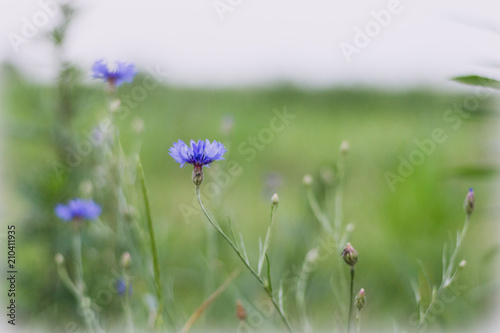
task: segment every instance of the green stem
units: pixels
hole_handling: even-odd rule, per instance
[[[452,272],[455,260],[465,235],[467,231],[470,219],[470,215],[467,215],[465,221],[463,228],[461,232],[457,237],[457,241],[456,246],[448,262],[448,266],[446,270],[445,269],[446,273],[443,277],[440,285],[435,295],[432,299],[428,307],[420,319],[417,327],[417,331],[419,331],[425,323],[427,317],[431,312],[434,306],[442,293],[454,280],[456,276],[457,270],[452,276]]]
[[[125,293],[123,296],[123,306],[126,318],[127,328],[127,332],[131,332],[133,333],[135,331],[133,319],[131,310],[130,301],[130,296],[131,280],[129,274],[128,274],[125,269],[124,275],[124,279],[126,287],[125,289]]]
[[[325,231],[328,234],[333,236],[334,232],[330,224],[330,222],[327,216],[322,212],[320,207],[316,199],[312,190],[311,186],[307,186],[306,191],[307,198],[314,215]]]
[[[347,333],[350,333],[351,321],[353,304],[354,293],[353,295],[354,289],[354,275],[355,269],[354,271],[354,266],[351,266],[350,273],[350,289],[349,308],[347,324]]]
[[[73,221],[75,224],[75,231],[73,237],[73,246],[75,269],[75,277],[76,283],[74,284],[66,282],[66,286],[70,286],[70,288],[77,298],[80,304],[81,309],[83,318],[88,331],[88,332],[92,332],[99,331],[99,327],[96,319],[90,307],[90,300],[85,295],[85,287],[83,275],[82,257],[81,244],[81,236],[79,230],[81,221]],[[71,287],[72,286],[76,288]]]
[[[155,239],[155,235],[150,210],[150,206],[145,179],[144,171],[139,157],[137,160],[137,166],[141,184],[144,199],[146,218],[150,239],[151,250],[153,261],[154,277],[155,283],[156,295],[158,303],[158,308],[156,314],[155,325],[160,327],[163,323],[163,319],[162,315],[164,307],[162,288],[161,284],[160,269],[159,261],[158,256],[158,251]]]
[[[357,324],[356,327],[356,332],[359,333],[360,333],[360,329],[361,317],[361,311],[358,310],[357,312],[356,319]]]
[[[343,246],[340,242],[340,233],[342,225],[342,217],[343,191],[344,173],[345,175],[344,166],[344,158],[342,153],[341,153],[338,160],[337,165],[337,183],[335,187],[335,205],[334,222],[333,220],[334,228],[334,239],[337,243],[339,249]]]
[[[294,332],[291,325],[289,321],[274,298],[272,292],[266,285],[264,281],[250,265],[244,257],[238,248],[230,238],[225,234],[216,221],[212,220],[205,208],[203,204],[201,198],[199,185],[195,187],[195,188],[198,201],[203,212],[205,216],[209,222],[229,244],[233,249],[236,253],[240,259],[247,268],[258,281],[264,289],[271,300],[275,308],[278,312],[281,318],[287,329],[290,333]]]

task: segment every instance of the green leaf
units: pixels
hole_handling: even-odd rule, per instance
[[[265,257],[267,261],[267,269],[269,285],[269,289],[271,294],[272,294],[272,290],[271,277],[271,271],[270,273],[271,268],[269,259],[267,253],[265,253]]]
[[[452,78],[454,81],[465,84],[477,86],[488,87],[494,88],[500,90],[500,81],[476,75],[470,75],[468,76],[463,76]]]

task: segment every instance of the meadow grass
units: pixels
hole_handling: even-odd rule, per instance
[[[197,205],[190,168],[180,168],[167,153],[174,140],[206,139],[222,141],[228,149],[226,159],[205,170],[205,180],[201,190],[206,207],[227,231],[227,215],[243,236],[250,261],[257,266],[260,236],[263,240],[268,227],[271,195],[278,192],[280,200],[268,253],[272,267],[271,278],[277,287],[284,278],[285,290],[293,290],[305,256],[311,248],[325,243],[327,239],[308,204],[302,179],[305,174],[313,175],[313,188],[323,209],[334,215],[334,202],[326,189],[335,181],[334,167],[341,142],[347,140],[351,146],[345,162],[343,223],[356,226],[349,240],[361,254],[356,269],[355,291],[365,288],[368,302],[363,312],[363,327],[412,327],[410,317],[416,310],[411,283],[412,278],[425,290],[425,279],[416,260],[423,262],[431,279],[440,284],[442,245],[462,227],[463,215],[462,203],[468,187],[474,187],[479,203],[459,257],[467,260],[467,265],[457,283],[468,287],[437,316],[433,325],[447,329],[484,320],[492,301],[491,263],[499,249],[491,231],[496,220],[491,196],[496,162],[490,154],[497,124],[491,100],[485,100],[459,124],[445,120],[446,112],[464,101],[466,95],[417,90],[401,92],[348,88],[305,90],[286,85],[266,88],[226,89],[197,89],[163,86],[153,89],[126,115],[118,113],[115,118],[124,152],[139,152],[147,180],[152,219],[155,229],[167,310],[174,319],[168,324],[179,329],[196,308],[241,264],[221,237],[207,236],[207,222]],[[99,290],[110,289],[119,272],[118,259],[123,251],[131,251],[134,294],[131,304],[138,328],[146,325],[148,312],[143,296],[155,293],[151,262],[146,249],[138,245],[147,233],[137,216],[142,215],[143,207],[137,203],[130,211],[116,212],[109,179],[102,179],[103,157],[94,152],[61,180],[56,176],[51,163],[65,154],[64,149],[56,149],[58,119],[54,107],[56,93],[53,86],[30,83],[10,67],[5,67],[5,127],[7,131],[4,160],[9,191],[7,204],[13,209],[8,219],[22,230],[19,251],[20,306],[28,325],[43,322],[50,327],[63,327],[74,318],[77,310],[71,295],[58,281],[54,254],[71,254],[71,234],[53,214],[54,204],[80,195],[82,182],[89,180],[93,185],[93,197],[103,205],[102,222],[88,227],[88,233],[82,236],[84,275],[90,297],[97,297]],[[249,313],[263,318],[256,331],[282,327],[276,315],[266,317],[259,305],[267,296],[248,272],[243,272],[205,312],[205,317],[192,327],[239,327],[235,318],[236,300],[242,300]],[[345,310],[335,308],[332,273],[348,275],[346,267],[337,265],[340,252],[327,247],[331,253],[315,265],[307,284],[306,297],[308,320],[319,329],[331,326],[334,312]],[[101,86],[78,86],[74,95],[75,111],[70,124],[74,131],[73,140],[82,140],[107,113],[105,93]],[[386,179],[386,172],[398,173],[400,158],[407,159],[419,146],[414,142],[428,140],[437,128],[447,135],[412,173],[391,188]],[[133,238],[133,249],[126,248],[126,241],[111,250],[107,228],[117,214],[126,226],[125,236]],[[114,295],[100,310],[99,318],[104,327],[111,327],[122,315],[119,295]],[[284,111],[292,115],[279,131],[261,133],[281,121],[272,119]],[[295,313],[294,293],[285,291],[284,300],[289,312]],[[124,192],[130,203],[140,202],[139,187]],[[141,79],[140,75],[135,83],[119,89],[117,96],[128,96]],[[219,176],[236,164],[240,171],[227,178]],[[212,197],[208,191],[209,182],[221,192]],[[142,132],[133,128],[140,117],[145,125]],[[211,254],[216,257],[207,258],[207,242],[212,242]]]

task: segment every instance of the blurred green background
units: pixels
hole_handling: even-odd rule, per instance
[[[242,172],[205,204],[225,228],[227,214],[244,237],[251,262],[257,263],[258,237],[264,237],[269,222],[270,198],[277,191],[280,200],[270,251],[274,284],[287,272],[293,277],[308,251],[325,237],[307,202],[302,179],[305,174],[313,174],[315,191],[320,198],[335,179],[333,169],[341,142],[346,139],[351,146],[346,161],[344,224],[354,223],[355,228],[349,240],[361,255],[356,268],[355,289],[365,288],[368,300],[363,316],[363,327],[387,329],[411,327],[410,316],[416,309],[410,280],[417,280],[426,293],[424,278],[416,261],[422,260],[433,283],[440,284],[443,243],[451,241],[465,220],[462,205],[469,186],[475,189],[477,203],[470,229],[458,259],[467,259],[467,266],[456,283],[468,287],[438,315],[433,325],[449,329],[474,325],[488,318],[496,289],[492,264],[498,253],[498,241],[495,235],[498,213],[494,190],[497,161],[492,151],[498,150],[498,121],[493,98],[487,98],[472,112],[463,109],[464,102],[473,95],[418,90],[388,91],[364,88],[299,89],[288,84],[269,87],[232,89],[195,89],[167,86],[146,90],[146,95],[126,114],[122,112],[115,115],[124,151],[131,159],[139,149],[147,180],[165,288],[170,295],[169,308],[178,328],[204,299],[241,263],[221,237],[212,233],[205,218],[196,209],[191,165],[181,169],[167,153],[174,140],[206,139],[222,141],[228,149],[227,158],[206,170],[202,193],[208,194],[206,186],[227,169],[228,161],[236,161]],[[5,65],[3,69],[4,93],[4,162],[7,178],[7,223],[16,225],[18,232],[18,281],[20,321],[26,325],[63,330],[71,321],[80,324],[74,299],[59,280],[53,258],[56,253],[63,253],[71,269],[71,226],[57,219],[53,212],[55,204],[83,195],[81,190],[92,183],[92,197],[104,207],[101,223],[88,225],[83,242],[84,272],[89,294],[94,300],[100,298],[102,289],[110,291],[111,297],[100,306],[99,317],[105,328],[121,324],[120,298],[112,288],[119,274],[118,261],[122,251],[131,251],[133,259],[133,310],[139,326],[145,325],[148,313],[144,298],[147,293],[154,293],[149,254],[136,239],[112,241],[104,226],[116,227],[114,220],[118,214],[143,229],[142,204],[132,173],[129,190],[130,211],[117,212],[112,192],[114,184],[102,176],[107,171],[97,146],[79,165],[60,179],[53,170],[53,161],[64,162],[69,148],[82,141],[107,114],[104,84],[82,85],[77,75],[69,74],[62,86],[34,83],[20,75],[15,68]],[[227,291],[215,301],[195,327],[224,327],[233,332],[239,325],[234,314],[236,299],[242,300],[250,314],[262,311],[257,304],[266,296],[248,272],[243,271]],[[335,309],[331,288],[333,271],[348,273],[348,266],[337,266],[336,252],[315,266],[307,287],[307,309],[312,325],[318,329],[330,327]],[[400,157],[407,159],[418,147],[414,140],[428,140],[435,129],[442,129],[447,138],[392,190],[386,179],[386,172],[398,173]],[[251,137],[263,137],[276,114],[284,110],[294,117],[279,131],[252,153],[241,151],[252,146]],[[123,99],[122,110],[127,108],[126,99],[148,74],[140,74],[131,85],[121,86],[116,95]],[[275,315],[256,324],[255,331],[283,327]],[[447,120],[451,110],[462,110],[466,116],[460,124]],[[294,319],[294,292],[285,292],[287,306]],[[285,290],[293,290],[293,278],[285,281]],[[217,252],[208,249],[210,239],[215,239]],[[131,225],[129,234],[138,236]]]

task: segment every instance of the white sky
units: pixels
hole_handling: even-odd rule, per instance
[[[278,81],[292,81],[300,85],[367,84],[398,86],[430,84],[440,86],[447,85],[450,77],[473,73],[500,78],[500,1],[492,0],[399,0],[399,13],[391,15],[390,22],[371,38],[370,44],[347,61],[339,46],[342,42],[354,45],[355,29],[377,28],[371,11],[387,10],[390,3],[398,0],[359,0],[353,1],[319,0],[141,0],[84,0],[76,2],[81,11],[71,30],[66,56],[86,69],[97,59],[132,61],[142,69],[148,66],[158,66],[170,74],[166,81],[171,84],[210,85],[257,84]],[[44,14],[40,3],[55,0],[0,0],[0,61],[7,59],[22,67],[25,72],[38,78],[50,78],[54,72],[54,54],[42,38],[43,31],[56,24],[58,17]],[[21,36],[27,20],[33,24],[35,16],[41,20],[36,36],[19,45],[19,52],[15,52],[8,38],[14,34]],[[229,5],[234,10],[224,13],[222,21],[214,7],[215,2]],[[43,15],[49,19],[43,22]]]

